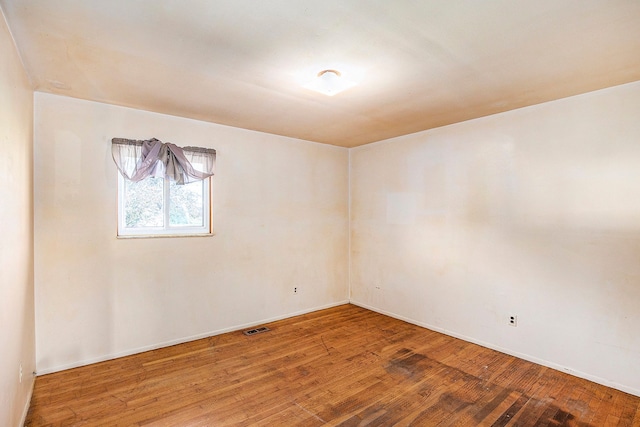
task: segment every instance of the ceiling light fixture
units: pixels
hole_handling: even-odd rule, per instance
[[[333,96],[350,88],[356,85],[356,83],[345,79],[339,71],[332,69],[328,69],[319,72],[314,80],[303,86],[306,88],[321,93],[328,96]]]

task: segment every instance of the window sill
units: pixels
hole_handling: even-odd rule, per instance
[[[213,237],[216,233],[207,233],[205,234],[168,234],[140,235],[117,235],[116,238],[125,240],[130,239],[146,239],[169,238],[182,238],[205,237]]]

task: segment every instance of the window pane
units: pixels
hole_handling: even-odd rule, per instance
[[[170,196],[169,211],[170,221],[170,226],[204,226],[204,208],[203,204],[204,186],[204,181],[199,181],[183,185],[178,185],[171,181],[169,192]]]
[[[164,225],[163,200],[163,178],[147,178],[138,182],[134,182],[124,179],[125,201],[125,227],[129,228],[148,227],[161,227]]]

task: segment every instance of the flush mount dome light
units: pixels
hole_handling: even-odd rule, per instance
[[[306,88],[323,94],[329,96],[333,96],[354,86],[357,84],[344,78],[339,71],[332,69],[320,71],[315,79],[304,86]]]

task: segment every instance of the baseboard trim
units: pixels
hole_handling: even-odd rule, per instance
[[[33,377],[31,381],[31,384],[30,389],[28,393],[26,401],[20,421],[18,425],[19,427],[23,427],[26,421],[27,416],[30,408],[30,405],[34,390],[35,384],[35,377]]]
[[[586,373],[533,356],[515,351],[470,337],[451,331],[399,315],[395,313],[383,310],[351,299],[350,303],[357,306],[400,320],[437,332],[475,344],[534,363],[577,377],[584,379],[630,394],[640,397],[640,389],[636,389],[616,382],[610,381],[604,378]]]
[[[289,318],[322,310],[342,305],[349,304],[348,299],[336,302],[298,311],[253,322],[233,326],[177,339],[115,353],[112,353],[102,356],[40,370],[38,368],[37,375],[39,376],[62,371],[79,367],[89,365],[149,351],[210,337],[230,332],[238,331],[268,323]]]

